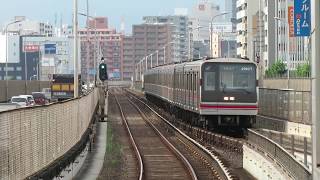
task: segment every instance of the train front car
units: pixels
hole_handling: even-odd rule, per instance
[[[201,68],[202,78],[200,112],[200,118],[203,123],[204,121],[208,128],[223,127],[247,128],[251,126],[254,121],[258,111],[257,92],[256,66],[254,63],[240,59],[218,59],[216,60],[210,60],[203,63]]]

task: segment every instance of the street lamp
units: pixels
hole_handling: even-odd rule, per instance
[[[6,101],[8,98],[8,91],[9,93],[8,88],[8,55],[9,57],[8,52],[8,27],[13,24],[21,22],[20,20],[16,20],[14,21],[9,23],[5,26],[6,42],[6,62],[5,66],[6,86]]]
[[[224,12],[219,14],[218,14],[212,17],[210,23],[210,37],[209,35],[210,43],[210,57],[214,56],[213,55],[212,52],[213,50],[212,43],[213,39],[212,41],[213,26],[213,23],[214,19],[220,16],[227,15],[225,14],[229,14],[232,12]]]
[[[287,51],[286,55],[287,63],[287,87],[289,90],[290,74],[290,58],[289,49],[290,37],[289,26],[288,22],[284,19],[282,19],[278,17],[274,17],[274,19],[280,22],[284,23],[287,31],[287,43],[286,41],[287,46],[286,51]]]

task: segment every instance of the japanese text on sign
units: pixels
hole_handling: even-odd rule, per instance
[[[310,0],[295,0],[294,3],[294,20],[295,36],[308,36],[310,35],[311,25],[311,9]]]

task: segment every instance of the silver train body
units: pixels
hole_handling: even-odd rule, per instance
[[[206,127],[225,126],[250,127],[255,119],[258,109],[256,64],[247,60],[228,58],[219,58],[217,59],[202,60],[178,64],[168,65],[153,68],[147,71],[144,75],[144,80],[143,85],[146,96],[153,101],[156,101],[169,111],[174,114],[195,124]]]

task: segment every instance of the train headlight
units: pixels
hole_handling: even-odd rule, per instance
[[[235,99],[235,97],[230,97],[230,101],[234,101]]]
[[[224,97],[224,100],[227,101],[229,100],[229,97]]]

